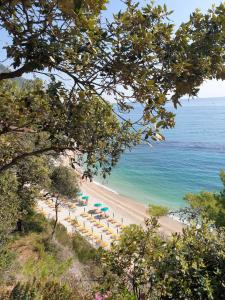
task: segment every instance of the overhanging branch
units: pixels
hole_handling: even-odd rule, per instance
[[[35,150],[31,152],[24,153],[14,158],[8,163],[7,163],[1,167],[0,168],[0,173],[9,169],[14,165],[20,161],[28,157],[35,156],[35,155],[39,155],[52,151],[61,153],[60,152],[67,150],[75,151],[78,149],[71,147],[53,147],[53,146],[47,148]]]
[[[0,81],[6,79],[10,79],[18,77],[21,77],[24,73],[28,73],[34,70],[35,68],[33,64],[34,63],[28,63],[26,64],[20,68],[14,71],[8,72],[6,72],[0,73]]]

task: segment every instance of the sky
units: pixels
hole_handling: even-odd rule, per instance
[[[218,5],[224,1],[218,0],[155,0],[155,4],[159,4],[161,5],[166,4],[168,10],[172,10],[174,12],[171,16],[171,20],[173,20],[177,28],[182,22],[186,22],[189,18],[191,13],[197,8],[206,13],[208,9],[212,7],[213,4]],[[225,81],[209,80],[211,81],[205,81],[201,87],[198,95],[200,98],[217,97],[225,97]],[[121,0],[109,0],[108,8],[106,14],[105,12],[106,17],[110,19],[112,15],[120,10],[122,10],[124,6]],[[150,0],[146,1],[142,0],[137,1],[142,5],[150,2]]]
[[[161,5],[166,3],[168,10],[173,10],[173,14],[171,16],[171,20],[174,21],[176,27],[178,27],[182,22],[186,22],[189,18],[190,14],[197,8],[204,12],[206,12],[213,4],[218,5],[224,1],[218,0],[155,0],[155,4],[159,4]],[[213,97],[225,97],[225,81],[210,80],[212,81],[205,81],[203,85],[200,88],[198,96],[202,98]],[[112,19],[113,14],[124,8],[124,3],[120,0],[109,0],[109,3],[107,7],[107,11],[104,12],[104,16],[109,19]],[[6,32],[0,31],[0,48],[2,52],[0,55],[0,60],[2,60],[4,54],[2,50],[3,45],[7,43],[8,38]],[[139,0],[140,5],[144,5],[150,2],[150,0]]]

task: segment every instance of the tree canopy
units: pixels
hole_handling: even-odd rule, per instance
[[[65,197],[73,198],[77,197],[77,193],[79,192],[79,187],[77,181],[77,177],[75,173],[72,169],[70,169],[67,167],[60,166],[54,168],[52,173],[51,176],[51,190],[54,192],[58,193],[62,196],[67,196]]]
[[[175,234],[169,239],[162,238],[157,232],[157,221],[154,219],[147,221],[147,226],[145,230],[142,226],[132,225],[123,230],[120,240],[113,245],[111,251],[104,253],[102,261],[104,268],[103,276],[100,285],[104,294],[107,290],[110,299],[182,299],[194,300],[207,299],[219,299],[223,298],[224,292],[224,273],[225,269],[224,250],[224,230],[219,230],[211,231],[211,223],[203,222],[200,227],[193,223],[188,227],[184,229],[182,234]],[[127,298],[122,296],[127,293]]]
[[[214,222],[216,226],[221,227],[225,227],[225,172],[221,171],[220,175],[221,181],[223,185],[223,189],[219,192],[211,192],[203,191],[197,194],[190,193],[186,195],[184,199],[189,203],[192,209],[196,209],[200,212],[201,217],[206,218]]]
[[[45,188],[49,188],[51,183],[50,178],[50,173],[48,164],[47,160],[43,157],[29,157],[19,162],[11,169],[0,173],[0,236],[2,243],[10,232],[16,228],[16,223],[18,226],[18,221],[22,222],[27,215],[31,212],[33,208],[40,191]]]
[[[87,159],[85,166],[87,174],[90,178],[100,166],[103,170],[103,174],[109,173],[123,151],[140,141],[140,134],[143,140],[162,139],[160,131],[164,128],[174,127],[174,114],[167,110],[166,104],[170,99],[175,107],[179,104],[179,100],[183,95],[196,96],[200,85],[207,79],[224,79],[224,30],[225,5],[222,3],[208,11],[205,15],[198,11],[194,12],[188,21],[175,30],[166,6],[155,5],[151,3],[143,7],[133,1],[125,0],[125,9],[114,15],[112,21],[105,20],[102,16],[102,11],[107,8],[107,0],[58,1],[54,0],[42,1],[20,0],[22,1],[0,1],[0,28],[8,34],[9,40],[5,47],[6,57],[11,63],[11,69],[0,73],[1,90],[2,94],[1,102],[7,103],[7,111],[4,103],[4,115],[1,119],[0,127],[4,140],[1,144],[7,145],[9,139],[14,140],[14,149],[7,150],[9,156],[1,158],[1,170],[6,169],[22,158],[51,151],[58,153],[70,148]],[[30,74],[47,76],[48,87],[40,83],[27,84],[21,91],[4,80]],[[129,113],[137,103],[143,107],[142,114],[138,120],[131,120]],[[29,150],[17,141],[27,139],[27,135],[33,136]],[[13,125],[12,118],[15,112],[17,117]],[[109,105],[109,101],[113,100],[115,105]],[[83,131],[82,137],[79,131]]]

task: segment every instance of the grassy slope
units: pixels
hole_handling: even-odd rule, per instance
[[[49,239],[51,228],[51,223],[46,220],[42,215],[33,214],[28,220],[25,227],[25,232],[22,234],[12,234],[11,240],[7,245],[4,253],[0,254],[0,260],[5,263],[0,266],[0,293],[12,289],[18,281],[23,282],[31,281],[33,278],[37,278],[42,283],[50,280],[59,282],[66,285],[73,293],[73,298],[67,299],[89,299],[90,290],[93,286],[92,280],[97,276],[100,270],[97,262],[98,254],[97,250],[93,249],[81,236],[77,234],[69,236],[66,230],[62,225],[58,225],[54,241]]]

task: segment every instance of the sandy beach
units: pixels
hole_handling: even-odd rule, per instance
[[[125,225],[132,224],[144,224],[144,219],[150,216],[146,212],[147,207],[143,204],[121,195],[106,188],[94,182],[90,182],[82,180],[81,183],[81,188],[82,192],[90,196],[90,202],[95,202],[97,201],[102,203],[110,209],[108,214],[112,217],[114,216],[118,220]],[[161,224],[160,230],[163,234],[168,235],[175,232],[181,232],[183,227],[182,223],[175,220],[170,217],[166,216],[159,219],[160,226]]]
[[[81,171],[78,167],[76,171],[82,195],[74,202],[71,198],[71,201],[65,200],[61,202],[59,213],[59,223],[63,224],[67,229],[69,233],[77,231],[93,244],[93,246],[101,246],[105,248],[110,248],[111,242],[119,237],[119,235],[124,226],[132,224],[144,225],[145,219],[150,217],[147,213],[147,207],[143,204],[124,196],[96,182],[89,182],[91,181],[81,179],[82,169]],[[168,236],[176,232],[181,232],[183,227],[182,223],[175,220],[168,216],[159,218],[160,228],[159,230],[163,235]],[[47,200],[40,200],[38,203],[38,209],[42,212],[49,218],[55,218],[54,205],[54,197]],[[99,210],[104,207],[108,207],[107,218],[99,219],[97,214],[92,214],[93,209],[97,208],[93,205],[97,203],[101,204]],[[87,205],[83,206],[82,196],[88,196],[88,201]],[[62,157],[61,164],[68,166],[68,160]],[[72,204],[73,209],[70,208]]]
[[[100,246],[106,249],[110,249],[111,243],[118,238],[121,232],[125,226],[132,224],[144,225],[144,220],[149,217],[146,211],[148,209],[144,205],[121,195],[97,183],[80,179],[80,188],[82,193],[76,201],[60,198],[60,204],[58,212],[58,222],[64,225],[67,229],[68,233],[78,232],[95,247],[99,247]],[[159,218],[160,227],[160,231],[163,235],[168,236],[175,232],[182,232],[183,224],[167,216]],[[44,213],[47,218],[51,219],[55,219],[54,200],[54,196],[50,196],[47,198],[40,198],[37,204],[37,210],[42,213]],[[99,218],[100,209],[106,206],[108,210],[103,218]],[[85,200],[81,200],[83,196],[88,196],[88,203],[84,205]],[[99,212],[92,213],[96,209],[95,204],[99,202],[101,206],[96,210]]]
[[[134,200],[124,196],[94,181],[92,182],[81,178],[83,171],[80,166],[76,165],[76,172],[79,179],[80,188],[83,193],[90,196],[90,202],[101,202],[110,208],[109,215],[121,221],[126,225],[133,224],[144,224],[144,220],[150,216],[147,213],[147,206]],[[160,227],[161,232],[166,235],[170,235],[176,232],[180,233],[182,231],[183,225],[182,223],[168,216],[164,216],[159,219]],[[69,166],[69,156],[74,154],[67,150],[67,156],[61,156],[59,160],[61,165]]]

